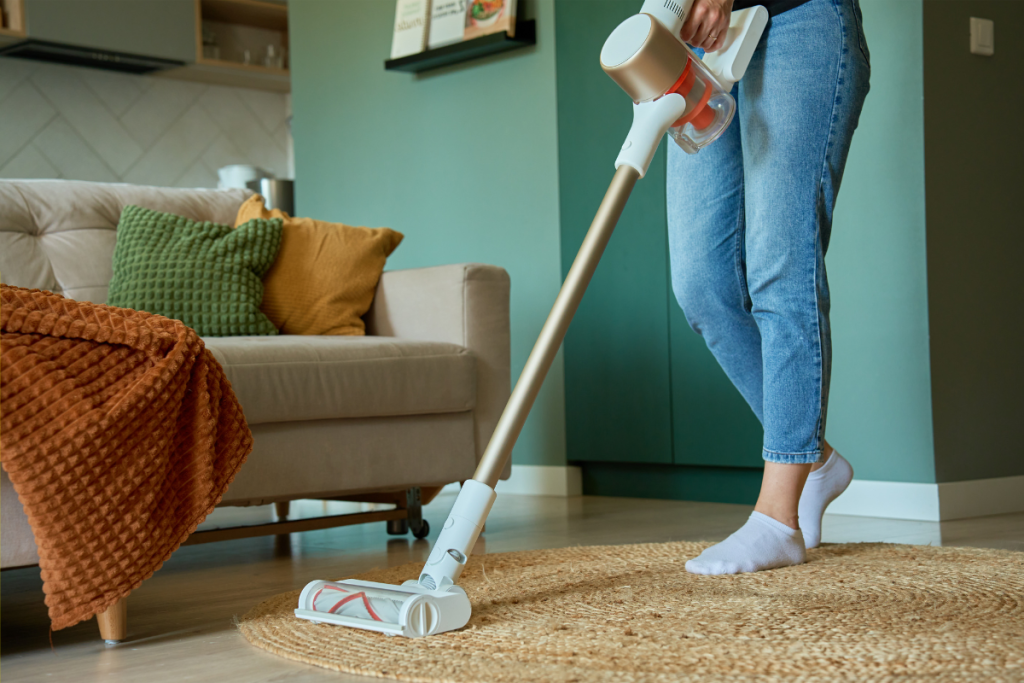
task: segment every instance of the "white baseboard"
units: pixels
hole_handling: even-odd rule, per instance
[[[854,479],[845,492],[829,505],[827,510],[829,514],[930,521],[938,521],[940,511],[937,484],[862,480]]]
[[[937,484],[860,480],[855,479],[847,490],[829,506],[827,513],[831,514],[926,521],[939,521],[1024,511],[1024,475]]]
[[[547,466],[513,465],[510,479],[499,482],[495,490],[499,494],[524,495],[562,496],[577,496],[582,495],[582,481],[581,468],[573,466]]]
[[[1024,475],[1020,476],[983,479],[938,484],[941,520],[947,520],[1019,512],[1024,511]]]
[[[828,507],[828,514],[924,521],[942,521],[1024,511],[1024,475],[937,484],[863,480],[855,479],[847,490]],[[498,482],[496,490],[499,494],[524,495],[573,496],[582,495],[581,468],[571,466],[547,466],[513,465],[511,479]],[[447,486],[444,490],[458,492],[458,483]]]

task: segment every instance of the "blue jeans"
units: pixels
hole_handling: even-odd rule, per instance
[[[744,77],[733,91],[738,107],[735,120],[720,139],[692,157],[669,142],[667,209],[672,282],[675,295],[692,328],[699,334],[764,426],[763,459],[781,463],[812,463],[820,458],[824,436],[831,366],[830,301],[824,257],[828,247],[834,205],[852,138],[868,88],[870,68],[858,0],[813,0],[772,18]]]

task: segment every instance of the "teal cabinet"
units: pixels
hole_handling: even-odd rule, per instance
[[[761,432],[759,423],[698,336],[690,330],[671,290],[666,233],[666,147],[663,143],[646,177],[639,181],[569,331],[564,346],[567,451],[569,460],[584,466],[585,492],[609,495],[641,495],[746,502],[760,477]],[[598,56],[605,37],[638,7],[634,0],[591,3],[583,14],[575,0],[556,1],[556,41],[559,148],[559,178],[562,274],[568,271],[613,174],[613,161],[633,119],[629,100],[600,68]]]
[[[673,298],[669,311],[670,331],[673,438],[673,463],[681,465],[702,465],[722,467],[762,467],[763,430],[754,413],[720,367],[701,337],[691,330],[682,311]]]

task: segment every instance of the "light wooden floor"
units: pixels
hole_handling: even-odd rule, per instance
[[[312,681],[345,682],[379,680],[351,677],[283,660],[248,645],[236,630],[232,619],[273,594],[300,587],[314,578],[338,578],[374,567],[423,560],[429,551],[429,542],[388,538],[381,523],[273,538],[268,537],[181,548],[164,567],[129,598],[129,641],[108,649],[99,638],[94,620],[53,634],[53,650],[48,643],[48,626],[38,568],[4,571],[0,577],[2,608],[0,612],[0,667],[4,681],[88,681],[153,683],[187,681],[290,683]],[[569,498],[500,496],[488,521],[484,551],[496,552],[575,545],[616,544],[678,540],[719,540],[734,531],[750,513],[749,506],[597,497]],[[833,516],[825,517],[825,542],[877,541],[992,547],[1024,551],[1024,513],[942,523],[917,522]],[[270,508],[220,509],[206,526],[272,519]],[[425,509],[435,538],[455,497],[445,494]],[[303,502],[300,514],[320,513],[323,503]]]

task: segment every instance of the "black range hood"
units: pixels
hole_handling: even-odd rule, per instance
[[[0,48],[0,55],[50,62],[139,74],[183,66],[186,62],[157,57],[138,55],[104,49],[91,48],[35,39],[28,39],[15,44]]]

